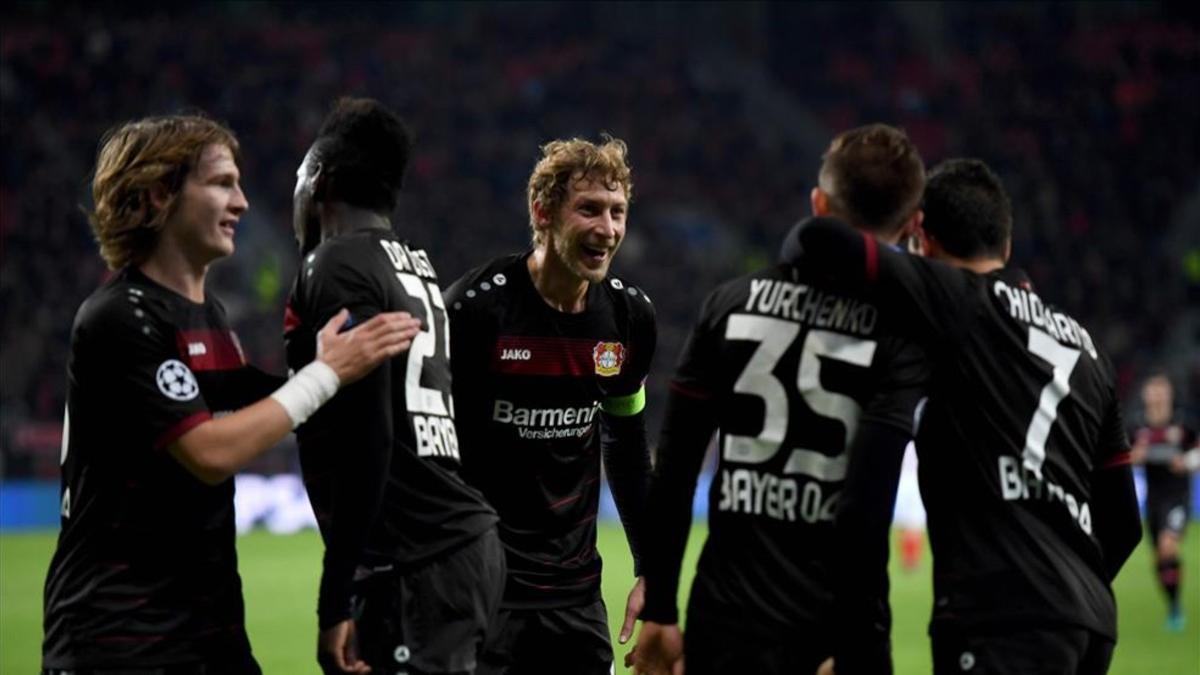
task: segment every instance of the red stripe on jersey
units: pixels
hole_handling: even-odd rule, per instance
[[[593,351],[600,339],[518,336],[501,336],[496,340],[491,367],[494,373],[545,376],[573,376],[577,377],[592,376],[597,374]]]
[[[201,411],[186,417],[164,432],[156,441],[154,445],[155,449],[158,450],[166,447],[172,443],[188,431],[202,423],[211,419],[211,414],[207,411]]]
[[[285,334],[300,326],[302,323],[297,313],[293,310],[290,299],[285,307],[284,322],[284,330]]]
[[[874,237],[865,233],[861,235],[864,237],[865,253],[865,274],[867,282],[872,282],[876,280],[878,275],[878,254],[877,243]]]
[[[245,366],[246,362],[243,352],[235,334],[229,330],[218,330],[202,329],[200,330],[182,330],[177,332],[177,344],[182,358],[192,371],[230,370]]]
[[[1103,464],[1102,468],[1113,468],[1128,465],[1132,463],[1131,452],[1122,452],[1110,458]]]

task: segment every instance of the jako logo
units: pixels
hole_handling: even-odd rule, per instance
[[[501,358],[502,361],[528,361],[532,358],[531,350],[527,349],[517,349],[507,348],[502,351]]]

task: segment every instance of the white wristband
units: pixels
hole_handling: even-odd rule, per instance
[[[1192,472],[1200,471],[1200,448],[1194,448],[1183,454],[1184,465],[1187,471]]]
[[[293,430],[305,421],[337,393],[340,385],[339,377],[333,369],[321,360],[315,360],[296,373],[288,382],[269,396],[283,407],[291,420]]]

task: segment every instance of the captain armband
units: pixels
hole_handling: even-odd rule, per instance
[[[643,411],[645,407],[645,388],[643,383],[636,392],[625,396],[617,396],[604,399],[601,403],[601,410],[607,414],[619,417],[627,417],[635,415]]]
[[[323,361],[315,360],[299,371],[285,384],[269,396],[281,405],[291,420],[293,430],[305,421],[336,394],[340,385],[340,379],[334,370]]]

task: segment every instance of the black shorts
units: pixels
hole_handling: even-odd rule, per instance
[[[1146,504],[1148,527],[1148,533],[1152,543],[1157,541],[1159,534],[1164,531],[1173,533],[1177,536],[1182,536],[1189,519],[1188,494],[1176,495],[1169,494],[1161,496],[1149,496]]]
[[[361,656],[375,672],[390,675],[472,674],[476,672],[478,655],[500,606],[506,577],[503,548],[494,526],[468,544],[416,569],[375,574],[359,583],[355,589],[358,644]]]
[[[797,630],[796,635],[787,640],[749,630],[731,631],[726,627],[707,620],[705,615],[689,612],[684,635],[685,668],[687,675],[738,675],[750,673],[768,675],[813,674],[824,660],[832,655],[832,641],[825,636],[813,636],[810,631]],[[810,636],[816,639],[803,639]]]
[[[935,675],[1105,675],[1112,658],[1114,643],[1108,638],[1086,629],[1070,626],[1018,626],[1003,628],[996,626],[966,628],[952,623],[939,623],[930,628]]]
[[[602,599],[591,604],[573,607],[544,609],[506,609],[501,611],[494,636],[485,650],[479,670],[480,675],[609,675],[612,671],[613,654],[609,634],[606,609]]]

